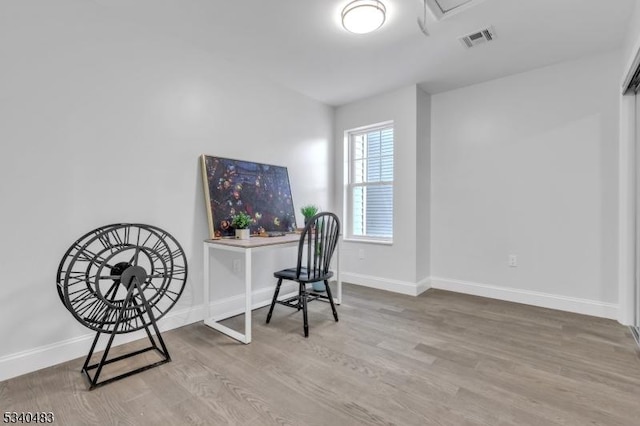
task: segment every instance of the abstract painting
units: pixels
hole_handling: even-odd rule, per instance
[[[285,167],[211,156],[202,154],[201,164],[209,228],[210,238],[230,237],[234,235],[234,230],[231,225],[232,216],[241,212],[249,214],[253,220],[250,229],[252,234],[260,234],[264,232],[291,232],[296,230],[295,214],[287,168]]]

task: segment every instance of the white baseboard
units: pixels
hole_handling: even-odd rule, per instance
[[[94,331],[86,334],[51,344],[0,357],[0,381],[5,380],[78,358],[84,358],[88,353],[95,335]],[[204,320],[204,312],[203,305],[196,306],[171,311],[158,322],[159,329],[163,332]],[[244,294],[216,301],[210,304],[210,314],[217,320],[237,315],[244,312]],[[270,304],[274,288],[263,288],[252,293],[253,310]],[[114,347],[146,337],[144,329],[136,332],[118,335],[114,341]],[[298,285],[294,283],[283,283],[280,294],[284,296],[295,293]],[[101,338],[95,350],[100,352],[106,345],[107,338]]]
[[[516,289],[478,283],[435,277],[431,277],[431,288],[438,289],[497,299],[570,312],[611,319],[617,319],[618,315],[618,305],[592,300],[526,290]]]
[[[431,281],[430,277],[427,277],[417,282],[417,291],[416,296],[419,295],[424,292],[431,288]]]
[[[387,279],[355,273],[342,273],[341,277],[343,281],[368,287],[416,296],[430,288],[445,290],[520,303],[617,320],[618,306],[614,304],[545,293],[435,277],[423,279],[417,283]],[[47,345],[5,356],[0,358],[0,381],[48,367],[77,358],[86,356],[95,334],[91,332],[84,335]],[[162,332],[203,320],[204,310],[202,305],[172,311],[159,321],[159,327]],[[216,301],[210,304],[210,314],[217,320],[241,314],[244,310],[244,294]],[[253,292],[252,299],[253,310],[270,304],[273,288],[266,287]],[[145,337],[144,330],[116,336],[115,345],[123,344]],[[284,283],[280,295],[295,294],[297,285],[293,283]],[[106,339],[101,339],[97,351],[104,349]]]
[[[407,295],[416,296],[425,291],[429,288],[429,279],[426,278],[417,283],[377,277],[363,274],[345,272],[341,272],[341,277],[342,281],[354,284],[393,292]]]
[[[0,381],[5,380],[81,357],[85,358],[95,337],[95,332],[90,332],[84,335],[47,345],[5,356],[0,358]],[[202,305],[186,308],[170,312],[158,322],[159,329],[163,332],[201,320],[203,316]],[[114,340],[114,346],[116,346],[146,337],[144,330],[140,330],[136,332],[118,335]],[[100,352],[106,345],[107,338],[101,338],[95,350]]]

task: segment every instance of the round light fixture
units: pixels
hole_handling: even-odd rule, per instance
[[[345,29],[353,33],[360,34],[368,33],[374,31],[382,26],[386,18],[386,9],[383,3],[377,0],[355,0],[348,4],[342,11],[342,23]]]

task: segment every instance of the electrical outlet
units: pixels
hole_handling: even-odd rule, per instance
[[[511,267],[517,267],[517,255],[513,254],[511,254],[510,256],[509,254],[508,265]]]
[[[239,259],[234,259],[232,263],[232,269],[234,273],[239,273],[241,269],[241,260]]]
[[[359,249],[358,254],[358,258],[362,260],[363,259],[365,258],[365,254],[364,249]]]

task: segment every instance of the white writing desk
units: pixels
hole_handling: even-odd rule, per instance
[[[252,292],[252,253],[258,251],[297,246],[300,239],[300,234],[289,234],[278,237],[252,237],[248,240],[228,239],[204,240],[204,297],[205,313],[204,324],[229,336],[243,343],[247,344],[251,342]],[[209,263],[210,253],[216,250],[244,253],[245,265],[245,329],[243,334],[220,323],[223,318],[215,318],[211,316],[210,284],[211,274]],[[337,298],[333,298],[335,303],[341,304],[342,298],[342,285],[339,268],[339,249],[340,243],[338,243],[338,249],[335,255],[336,264]],[[296,258],[292,258],[292,265],[295,265]]]

